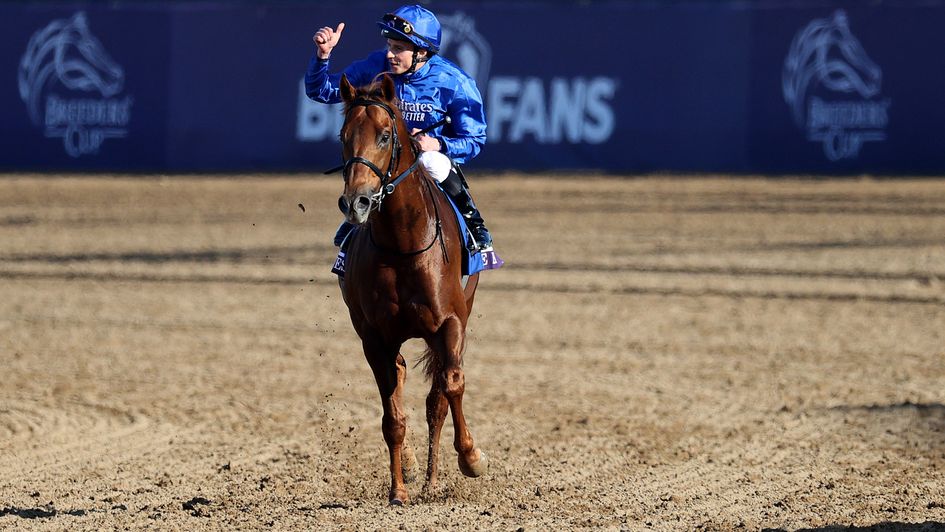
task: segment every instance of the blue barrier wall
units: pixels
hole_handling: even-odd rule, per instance
[[[476,77],[485,97],[490,139],[473,168],[537,170],[596,169],[617,172],[680,171],[719,172],[935,174],[945,172],[945,3],[925,0],[884,2],[718,0],[714,1],[557,3],[436,1],[430,4],[444,22],[445,54]],[[319,26],[346,22],[346,31],[331,60],[338,68],[384,45],[373,22],[396,5],[387,2],[329,3],[115,3],[61,2],[0,4],[0,135],[0,168],[7,170],[231,171],[317,170],[335,165],[340,157],[337,135],[341,117],[337,109],[306,100],[300,83],[312,50],[311,36]]]

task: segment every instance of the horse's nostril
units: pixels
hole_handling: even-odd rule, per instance
[[[370,196],[362,194],[345,201],[347,209],[344,213],[352,223],[363,223],[367,218],[373,205],[373,202]]]
[[[349,210],[349,204],[347,200],[344,196],[340,196],[338,200],[338,206],[339,208],[343,214],[347,214]]]

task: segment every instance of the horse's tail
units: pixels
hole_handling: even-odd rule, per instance
[[[442,363],[438,357],[428,346],[414,366],[418,367],[422,365],[423,371],[427,378],[432,380],[433,376],[441,370]]]

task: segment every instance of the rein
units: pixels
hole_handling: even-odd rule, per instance
[[[387,169],[384,173],[375,163],[363,157],[354,156],[344,161],[342,165],[323,172],[327,175],[341,170],[346,180],[351,167],[357,164],[362,164],[368,167],[381,181],[381,189],[371,197],[373,204],[371,210],[380,210],[383,200],[394,192],[397,186],[416,170],[419,165],[419,157],[415,157],[415,161],[404,171],[392,178],[392,175],[398,164],[402,148],[398,135],[396,116],[392,108],[383,102],[362,98],[357,98],[349,105],[347,113],[359,106],[367,107],[374,106],[379,107],[385,111],[390,118],[392,126],[392,145]],[[385,249],[374,240],[373,233],[368,227],[368,232],[372,245],[381,251],[390,254],[401,256],[413,256],[421,254],[432,248],[436,241],[440,241],[445,260],[450,262],[442,235],[442,225],[438,207],[428,179],[423,179],[434,207],[436,232],[433,239],[427,246],[422,249],[406,252]]]

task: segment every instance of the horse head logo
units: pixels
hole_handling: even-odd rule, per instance
[[[838,9],[831,18],[815,19],[795,36],[784,64],[782,75],[782,88],[785,99],[792,109],[794,120],[801,127],[805,127],[805,102],[807,93],[818,84],[829,90],[840,93],[856,93],[866,100],[880,93],[882,75],[881,70],[867,55],[859,41],[850,31],[846,12]]]
[[[475,30],[475,20],[461,12],[451,15],[440,16],[439,19],[442,25],[442,40],[440,50],[440,54],[453,60],[466,72],[475,79],[481,91],[486,87],[491,65],[491,48],[485,39]]]
[[[34,33],[20,62],[18,73],[18,83],[20,96],[27,105],[31,119],[35,125],[41,125],[40,96],[49,83],[56,80],[69,90],[89,92],[96,91],[106,98],[116,95],[122,90],[124,82],[124,71],[107,53],[99,40],[90,33],[85,12],[80,12],[68,19],[55,20],[42,29]]]

